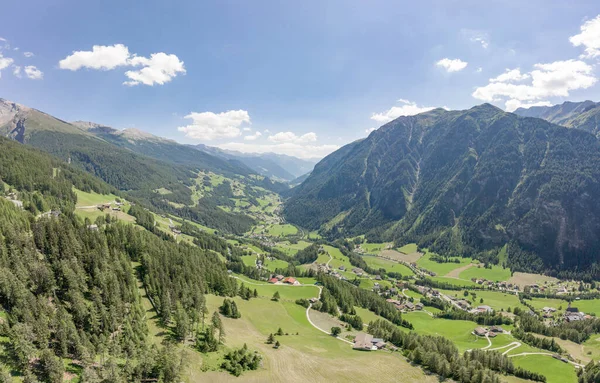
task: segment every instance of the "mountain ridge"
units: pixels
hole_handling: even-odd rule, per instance
[[[323,159],[305,181],[290,192],[284,211],[287,220],[313,230],[321,228],[321,233],[330,237],[351,236],[365,233],[375,242],[392,240],[398,243],[418,242],[420,246],[451,255],[469,255],[493,261],[502,247],[509,244],[510,250],[509,259],[516,270],[574,269],[597,261],[592,249],[600,249],[598,209],[591,201],[600,197],[600,144],[593,135],[576,129],[569,129],[535,118],[524,118],[484,103],[464,111],[434,110],[414,116],[401,117],[384,125],[364,139],[345,146]]]

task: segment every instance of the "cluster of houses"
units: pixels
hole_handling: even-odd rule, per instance
[[[124,204],[121,202],[114,202],[115,207],[111,206],[114,204],[109,203],[105,203],[97,205],[97,208],[101,211],[109,210],[116,211],[121,211],[121,208]]]
[[[274,284],[279,284],[296,285],[294,286],[301,285],[299,281],[293,277],[285,277],[282,275],[272,275],[268,282]]]
[[[395,299],[387,299],[386,301],[389,303],[393,304],[398,310],[406,312],[408,311],[423,310],[424,306],[423,304],[419,302],[417,303],[413,303],[409,301],[402,301]]]
[[[354,342],[353,349],[357,350],[366,351],[373,351],[382,349],[386,347],[386,344],[384,340],[380,338],[375,338],[371,335],[366,333],[361,332],[356,335]]]
[[[569,307],[565,310],[564,317],[565,321],[570,322],[580,321],[582,320],[589,319],[592,317],[591,316],[579,311],[576,307],[572,307],[569,302]]]
[[[491,288],[502,290],[519,291],[519,286],[515,284],[505,281],[497,282],[485,279],[486,278],[471,278],[471,281],[477,284]]]
[[[495,337],[499,334],[500,334],[504,333],[504,329],[502,327],[498,326],[492,326],[488,328],[481,327],[477,327],[473,330],[472,334],[483,337],[491,337],[491,338]]]

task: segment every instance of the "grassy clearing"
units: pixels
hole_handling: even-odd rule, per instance
[[[74,188],[73,189],[77,196],[77,200],[76,207],[85,206],[96,206],[100,204],[112,202],[118,197],[113,194],[109,194],[105,195],[92,192],[88,193]]]
[[[526,285],[539,284],[543,285],[545,281],[552,282],[556,282],[559,280],[552,277],[546,276],[539,274],[533,274],[529,273],[515,272],[512,277],[508,281],[511,283],[516,284],[522,288]]]
[[[367,253],[372,254],[376,254],[385,249],[390,247],[392,243],[364,243],[359,246]]]
[[[339,273],[349,279],[354,279],[355,275],[351,271],[354,267],[349,261],[348,257],[344,256],[339,249],[331,246],[325,245],[324,248],[329,254],[332,258],[332,259],[329,265]],[[339,267],[344,265],[345,271],[340,271]]]
[[[293,256],[294,255],[299,251],[309,246],[310,246],[311,243],[306,241],[299,241],[295,244],[286,241],[284,242],[280,242],[274,247],[277,249],[283,252],[289,256]]]
[[[507,281],[510,279],[511,275],[510,269],[501,267],[497,265],[493,265],[491,269],[486,268],[482,265],[478,266],[480,267],[474,266],[461,272],[459,276],[462,279],[470,280],[472,278],[484,278],[488,280],[500,282],[501,281]]]
[[[453,278],[441,276],[437,276],[435,277],[431,277],[431,280],[432,279],[439,282],[448,283],[455,286],[460,287],[479,286],[474,282],[467,280]]]
[[[486,339],[475,336],[471,333],[477,324],[471,321],[453,320],[434,318],[424,312],[412,312],[404,315],[404,318],[411,322],[415,328],[415,331],[421,334],[434,335],[438,335],[446,337],[454,342],[461,352],[468,349],[481,348],[489,345]]]
[[[319,331],[311,326],[306,317],[305,309],[290,302],[274,302],[264,298],[253,299],[249,302],[234,298],[242,315],[240,319],[222,318],[227,333],[226,347],[239,347],[246,343],[250,349],[258,350],[263,357],[263,366],[256,371],[245,372],[240,379],[219,371],[200,372],[200,366],[189,366],[186,372],[186,381],[191,383],[208,381],[215,382],[263,382],[268,381],[309,382],[326,381],[331,382],[368,381],[377,374],[379,382],[395,382],[400,372],[405,382],[436,382],[436,378],[427,376],[418,368],[410,366],[400,355],[383,352],[366,353],[353,351],[349,345]],[[265,343],[268,334],[275,332],[280,326],[287,335],[277,337],[282,346],[277,351]],[[223,297],[207,296],[207,302],[211,313],[222,303]],[[214,361],[204,359],[201,363],[219,363],[219,358],[217,354]]]
[[[315,286],[300,286],[278,285],[264,283],[251,280],[241,275],[237,275],[240,281],[245,283],[247,287],[251,288],[252,290],[256,289],[259,296],[265,297],[270,299],[276,291],[278,291],[282,301],[288,301],[295,302],[295,300],[302,298],[307,299],[318,296],[318,288]]]
[[[267,233],[272,236],[283,236],[294,235],[298,233],[298,229],[294,226],[290,224],[278,224],[276,225],[270,225],[267,230]]]
[[[534,298],[526,301],[532,305],[535,309],[540,310],[544,307],[553,307],[562,312],[567,308],[569,302],[559,299]]]
[[[411,244],[407,244],[397,249],[397,251],[398,251],[405,254],[411,254],[417,252],[418,249],[417,244],[413,243],[409,243]]]
[[[417,261],[417,265],[420,267],[433,272],[437,274],[437,276],[443,276],[447,274],[453,270],[460,267],[466,266],[472,262],[472,258],[457,258],[459,261],[459,263],[450,262],[444,263],[440,263],[430,260],[434,253],[427,252]]]
[[[363,258],[368,265],[373,268],[378,269],[384,269],[388,272],[395,272],[399,273],[403,276],[413,276],[414,272],[408,267],[402,264],[385,259],[379,257],[373,256],[364,256]]]
[[[545,355],[529,355],[511,358],[515,365],[535,372],[541,373],[545,375],[548,383],[566,383],[577,382],[577,378],[575,370],[571,364],[565,363]]]

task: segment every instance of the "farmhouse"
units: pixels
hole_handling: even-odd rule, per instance
[[[470,311],[473,313],[478,314],[487,313],[491,313],[493,310],[490,306],[484,305],[482,305]]]
[[[288,278],[284,278],[282,282],[286,284],[293,285],[300,285],[300,282],[295,279],[296,278],[290,277],[286,277]]]
[[[88,229],[93,231],[97,231],[98,229],[98,225],[94,224],[91,224],[87,226]]]
[[[280,281],[276,278],[272,278],[267,282],[271,283],[275,284],[276,283]]]
[[[424,305],[423,304],[419,302],[420,303],[415,304],[415,308],[418,310],[423,310]]]
[[[479,336],[484,336],[488,333],[487,332],[483,327],[478,327],[474,329],[473,334]]]
[[[497,333],[503,333],[504,331],[502,327],[500,326],[491,326],[490,328],[490,332]]]
[[[360,333],[355,337],[354,342],[353,349],[367,351],[377,350],[377,347],[372,343],[373,339],[372,335],[364,333]]]

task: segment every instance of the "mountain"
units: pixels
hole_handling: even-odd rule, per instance
[[[238,151],[226,150],[201,144],[195,146],[195,148],[204,152],[227,159],[240,161],[258,173],[267,177],[285,181],[291,181],[311,171],[317,161],[313,159],[302,159],[291,156],[273,153],[243,153]]]
[[[152,206],[159,212],[175,214],[209,227],[225,232],[243,233],[248,230],[254,221],[249,212],[235,211],[225,205],[235,205],[231,198],[233,178],[247,190],[250,206],[258,205],[256,198],[260,193],[255,189],[260,188],[275,192],[287,190],[288,186],[258,175],[243,164],[207,154],[178,143],[135,130],[118,131],[100,124],[79,122],[74,125],[32,108],[2,99],[0,103],[0,134],[49,153],[103,180],[136,201]],[[211,188],[205,192],[201,186],[210,173],[221,175],[231,181],[222,187]]]
[[[368,138],[351,143],[323,159],[303,183],[291,191],[292,195],[285,205],[284,214],[288,221],[312,230],[320,228],[322,233],[331,237],[348,236],[366,233],[372,241],[393,240],[398,243],[417,242],[422,247],[448,255],[469,255],[496,262],[500,251],[508,243],[508,261],[512,270],[580,270],[599,261],[600,239],[600,205],[596,202],[600,197],[600,144],[595,136],[581,130],[564,128],[537,118],[524,118],[501,110],[487,103],[464,111],[448,111],[438,109],[414,116],[398,118],[370,134]]]
[[[565,102],[562,104],[551,106],[539,106],[527,108],[519,108],[513,113],[525,117],[532,117],[541,118],[550,122],[567,127],[585,130],[598,136],[600,133],[600,103],[596,103],[592,101],[587,100],[582,102]]]

